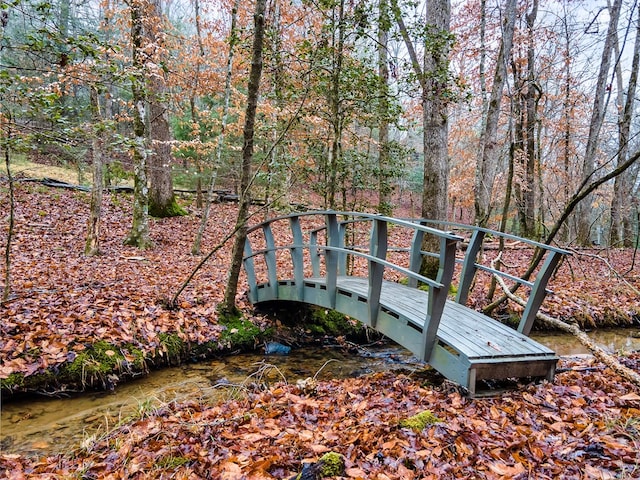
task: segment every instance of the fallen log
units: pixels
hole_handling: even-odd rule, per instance
[[[634,384],[640,390],[640,374],[624,365],[616,358],[594,343],[577,325],[567,323],[557,318],[538,312],[536,317],[549,325],[562,331],[574,335],[580,342],[584,346],[591,351],[595,358],[610,368],[625,379]],[[520,297],[512,293],[502,278],[495,274],[494,277],[508,298],[523,307],[526,307],[526,301]],[[491,262],[494,269],[500,259],[501,253]]]

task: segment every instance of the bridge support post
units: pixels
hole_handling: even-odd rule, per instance
[[[380,308],[380,298],[384,272],[384,265],[380,263],[368,260],[368,296],[369,318],[369,324],[372,328],[376,327],[377,320]],[[372,223],[370,241],[370,255],[382,260],[386,260],[387,250],[387,221],[380,219],[374,219]]]
[[[291,259],[292,257],[293,270],[296,293],[296,298],[300,301],[304,301],[304,273],[303,238],[299,216],[292,216],[290,219],[290,228],[292,232],[293,240],[293,245],[290,249]]]
[[[422,334],[423,349],[422,356],[423,361],[428,362],[431,356],[435,341],[436,335],[445,305],[455,266],[455,256],[457,244],[457,239],[445,238],[441,238],[440,245],[439,268],[436,281],[442,285],[441,287],[430,287],[428,301],[427,313]]]
[[[270,223],[265,223],[263,227],[263,233],[265,238],[266,246],[264,256],[267,269],[269,288],[271,291],[271,298],[278,298],[278,289],[277,264],[275,243]]]
[[[530,333],[538,311],[546,295],[546,286],[549,280],[562,256],[559,252],[549,251],[548,255],[542,267],[538,273],[530,294],[529,298],[519,324],[518,331],[528,336]]]
[[[325,258],[326,266],[326,287],[329,298],[329,303],[331,308],[335,308],[337,291],[337,280],[339,253],[335,249],[339,248],[340,244],[340,231],[337,219],[337,214],[333,213],[326,214],[327,230],[327,247],[333,247],[326,250]]]
[[[485,232],[478,229],[473,231],[473,232],[465,255],[456,297],[456,302],[462,305],[466,305],[470,288],[476,272],[476,266],[477,256],[484,240]]]

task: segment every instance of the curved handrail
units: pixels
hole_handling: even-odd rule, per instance
[[[249,228],[245,245],[244,264],[250,284],[250,300],[255,301],[258,297],[254,258],[262,256],[267,266],[267,282],[260,285],[260,289],[268,289],[268,298],[277,299],[279,288],[278,264],[276,252],[286,250],[290,252],[293,268],[293,282],[297,298],[303,302],[305,293],[304,254],[305,249],[311,254],[314,276],[320,276],[319,258],[324,256],[324,281],[331,308],[335,308],[337,292],[338,276],[346,274],[346,263],[349,256],[361,258],[367,261],[368,295],[368,324],[375,328],[380,308],[380,300],[385,268],[392,269],[406,276],[416,287],[419,281],[428,286],[430,294],[422,332],[424,348],[420,355],[425,359],[429,358],[453,275],[455,260],[456,244],[463,239],[452,233],[394,218],[357,212],[342,212],[327,210],[292,214],[271,218]],[[410,258],[409,269],[387,260],[387,227],[391,224],[405,227],[414,231],[414,238],[409,254]],[[420,275],[418,261],[421,257],[421,241],[424,234],[434,235],[440,238],[439,268],[436,280]],[[369,235],[370,243],[368,252],[356,251],[344,245],[347,225],[353,223],[369,223]],[[288,220],[293,239],[288,245],[277,245],[271,229],[273,223]],[[309,240],[304,242],[300,219],[309,216],[324,216],[325,224],[320,227],[313,227],[306,231]],[[262,230],[264,247],[254,251],[251,244],[252,233]],[[318,233],[325,231],[325,245],[318,244]],[[346,218],[338,220],[338,216]]]
[[[529,334],[536,314],[547,292],[546,285],[561,257],[569,252],[559,248],[490,229],[453,222],[424,219],[399,219],[370,213],[327,210],[317,210],[284,215],[271,218],[249,228],[245,250],[244,262],[250,285],[256,286],[254,259],[262,255],[267,267],[267,287],[271,289],[273,298],[277,298],[278,279],[277,251],[290,251],[294,271],[293,275],[299,298],[304,297],[304,251],[310,252],[313,277],[322,277],[320,259],[324,258],[326,286],[328,291],[335,292],[338,275],[346,275],[347,258],[351,256],[365,259],[368,265],[369,293],[371,324],[375,326],[382,282],[385,269],[392,269],[407,277],[409,287],[417,287],[419,283],[426,284],[434,301],[429,304],[430,311],[426,313],[428,319],[440,316],[452,278],[455,264],[462,263],[456,299],[458,303],[465,304],[477,270],[494,273],[530,288],[529,299],[518,328],[521,333]],[[533,282],[479,263],[478,258],[484,240],[487,234],[526,243],[532,247],[541,249],[546,257]],[[414,234],[410,247],[388,249],[387,225],[395,225],[413,230]],[[369,247],[350,245],[345,245],[347,226],[356,223],[369,223]],[[471,237],[463,259],[455,259],[456,244],[464,238],[455,233],[438,229],[428,225],[440,225],[471,232]],[[277,245],[270,226],[279,221],[288,221],[293,238],[292,243],[285,245]],[[422,259],[426,254],[439,258],[439,272],[435,281],[419,274]],[[426,252],[422,250],[422,240],[425,234],[434,235],[440,238],[440,252]],[[409,268],[398,265],[386,259],[388,251],[406,251],[409,257]],[[322,226],[310,225],[303,235],[300,219],[313,216],[325,218]],[[262,229],[265,247],[253,252],[251,244],[251,234]],[[319,243],[320,232],[324,232],[324,245]],[[308,235],[308,241],[303,240],[304,235]],[[438,320],[433,322],[437,326]]]

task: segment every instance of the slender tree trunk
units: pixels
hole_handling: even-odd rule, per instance
[[[87,235],[84,252],[88,256],[100,255],[100,229],[101,219],[103,190],[104,186],[103,177],[103,133],[100,131],[94,131],[92,138],[92,146],[91,150],[93,165],[93,183],[90,207],[90,213],[88,221]],[[96,127],[101,121],[101,117],[98,93],[96,86],[90,87],[90,102],[93,122]]]
[[[524,156],[525,165],[524,172],[524,179],[525,187],[522,191],[523,195],[521,221],[522,229],[521,233],[524,237],[533,239],[537,238],[537,229],[535,223],[535,167],[536,163],[535,130],[537,122],[537,108],[540,91],[536,82],[535,67],[534,32],[534,25],[536,20],[538,7],[538,0],[533,0],[532,10],[526,15],[527,31],[527,88],[525,97],[526,113],[526,152]]]
[[[615,0],[609,11],[610,18],[608,30],[602,53],[598,76],[594,94],[594,101],[585,153],[583,161],[583,179],[590,180],[595,172],[595,163],[599,141],[599,135],[604,120],[605,112],[607,82],[611,63],[611,56],[614,46],[622,0]],[[592,196],[588,195],[577,207],[577,242],[581,245],[591,245],[591,216]]]
[[[216,148],[216,156],[209,181],[208,186],[204,209],[202,215],[201,222],[192,247],[192,254],[196,255],[200,253],[202,239],[209,217],[211,206],[213,202],[214,189],[217,179],[217,173],[220,166],[225,143],[226,128],[228,120],[228,116],[231,94],[231,84],[233,69],[233,60],[235,52],[235,46],[238,40],[237,35],[237,16],[240,0],[235,0],[232,10],[230,35],[229,36],[229,50],[226,68],[223,110],[221,116],[221,127]]]
[[[242,167],[240,191],[240,205],[236,225],[237,232],[235,238],[232,254],[231,263],[222,309],[224,313],[230,314],[236,311],[235,299],[238,287],[238,283],[245,243],[247,236],[247,224],[249,217],[250,195],[249,189],[250,185],[252,165],[255,121],[263,62],[262,56],[265,26],[265,14],[266,0],[256,0],[254,19],[255,27],[252,51],[252,59],[247,94],[247,104],[243,134]]]
[[[379,0],[378,5],[379,10],[378,27],[378,72],[380,84],[380,99],[378,151],[378,212],[384,215],[392,215],[391,197],[392,189],[388,177],[388,172],[390,159],[389,144],[389,79],[388,56],[387,50],[388,46],[388,36],[390,27],[389,8],[388,0]]]
[[[15,207],[14,180],[11,169],[10,154],[11,126],[10,126],[11,118],[7,120],[7,140],[4,147],[4,157],[9,189],[9,222],[7,234],[7,239],[5,247],[5,272],[4,285],[2,297],[2,301],[7,301],[11,292],[11,250],[14,231],[15,217]]]
[[[479,146],[474,191],[475,189],[475,223],[480,226],[487,226],[491,213],[491,199],[494,181],[496,174],[499,145],[497,139],[498,122],[503,89],[506,81],[507,63],[510,58],[515,24],[517,0],[507,0],[503,22],[504,27],[494,75],[492,87],[486,113],[486,118],[483,122],[485,127],[481,133]]]
[[[132,64],[133,73],[132,85],[133,121],[134,144],[132,151],[134,170],[134,191],[132,228],[123,242],[127,245],[135,246],[141,249],[151,248],[152,244],[149,233],[148,191],[147,178],[146,120],[146,77],[143,58],[142,44],[143,40],[143,6],[139,0],[133,0],[130,4],[131,14]]]
[[[328,200],[329,208],[335,209],[336,205],[336,194],[338,190],[338,179],[342,161],[342,135],[343,115],[340,102],[341,96],[341,84],[342,66],[344,58],[344,38],[345,34],[344,15],[344,10],[345,0],[339,0],[337,13],[338,18],[334,20],[333,30],[334,47],[332,71],[331,74],[331,88],[329,94],[329,101],[331,112],[332,134],[329,161],[329,171]],[[336,11],[334,6],[334,16]]]
[[[572,159],[572,119],[574,115],[574,106],[571,97],[572,92],[571,69],[572,59],[570,49],[570,34],[566,14],[563,21],[565,46],[564,53],[564,74],[565,76],[563,85],[562,126],[563,134],[562,138],[563,194],[563,204],[567,205],[571,197]],[[574,229],[573,229],[570,221],[562,226],[561,238],[564,242],[568,243]]]
[[[620,63],[617,64],[618,97],[618,109],[619,113],[618,126],[619,138],[618,163],[624,162],[628,156],[631,121],[633,117],[640,59],[640,7],[637,7],[638,15],[636,34],[631,71],[629,77],[629,82],[625,102],[623,98],[622,71]],[[622,246],[629,247],[633,246],[633,239],[625,229],[625,221],[631,216],[631,186],[630,177],[632,172],[628,171],[614,179],[613,197],[610,208],[611,223],[610,234],[610,246]],[[619,56],[619,46],[616,40],[615,47],[617,56]]]

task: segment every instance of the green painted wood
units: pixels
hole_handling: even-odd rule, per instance
[[[369,308],[369,314],[368,325],[375,329],[380,306],[380,297],[384,271],[384,265],[369,259],[368,264],[369,273],[368,280],[368,291],[367,296]],[[387,223],[380,219],[375,219],[372,224],[370,235],[370,254],[375,257],[381,260],[386,260],[387,250]]]
[[[478,380],[517,377],[536,377],[552,379],[557,359],[554,352],[527,337],[535,315],[546,293],[546,284],[564,251],[552,248],[534,282],[529,282],[479,264],[477,259],[485,234],[493,231],[466,226],[473,233],[464,260],[458,260],[455,255],[460,236],[427,226],[428,221],[409,221],[362,213],[329,211],[295,214],[271,219],[249,229],[249,233],[262,230],[265,248],[253,251],[249,238],[245,246],[244,264],[249,284],[249,299],[254,304],[276,300],[304,302],[339,311],[369,325],[410,350],[419,358],[426,361],[448,378],[464,386],[473,394]],[[464,306],[474,275],[480,269],[495,272],[531,288],[531,294],[519,332]],[[393,247],[394,255],[405,251],[408,268],[395,264],[387,259],[389,248],[388,228],[390,224],[414,230],[410,248]],[[369,225],[369,248],[346,244],[346,231],[362,223]],[[435,281],[418,274],[423,254],[439,257],[439,272]],[[293,242],[288,245],[277,245],[271,227],[275,221],[288,220]],[[349,256],[365,259],[369,270],[366,278],[346,276]],[[455,303],[447,298],[455,265],[462,262],[461,279]],[[424,234],[440,236],[440,251],[436,253],[420,251]],[[292,271],[286,274],[278,271],[277,254],[278,250],[288,250],[292,260]],[[322,214],[325,226],[312,228],[306,232],[308,239],[306,244],[302,219]],[[394,271],[408,279],[406,286],[385,279],[386,271]],[[266,267],[266,283],[256,284],[257,259]],[[312,277],[304,278],[305,251],[311,262]],[[428,292],[415,288],[419,284],[428,285]],[[536,242],[518,239],[536,246]],[[461,224],[447,224],[459,228]],[[294,278],[280,278],[289,274]]]

